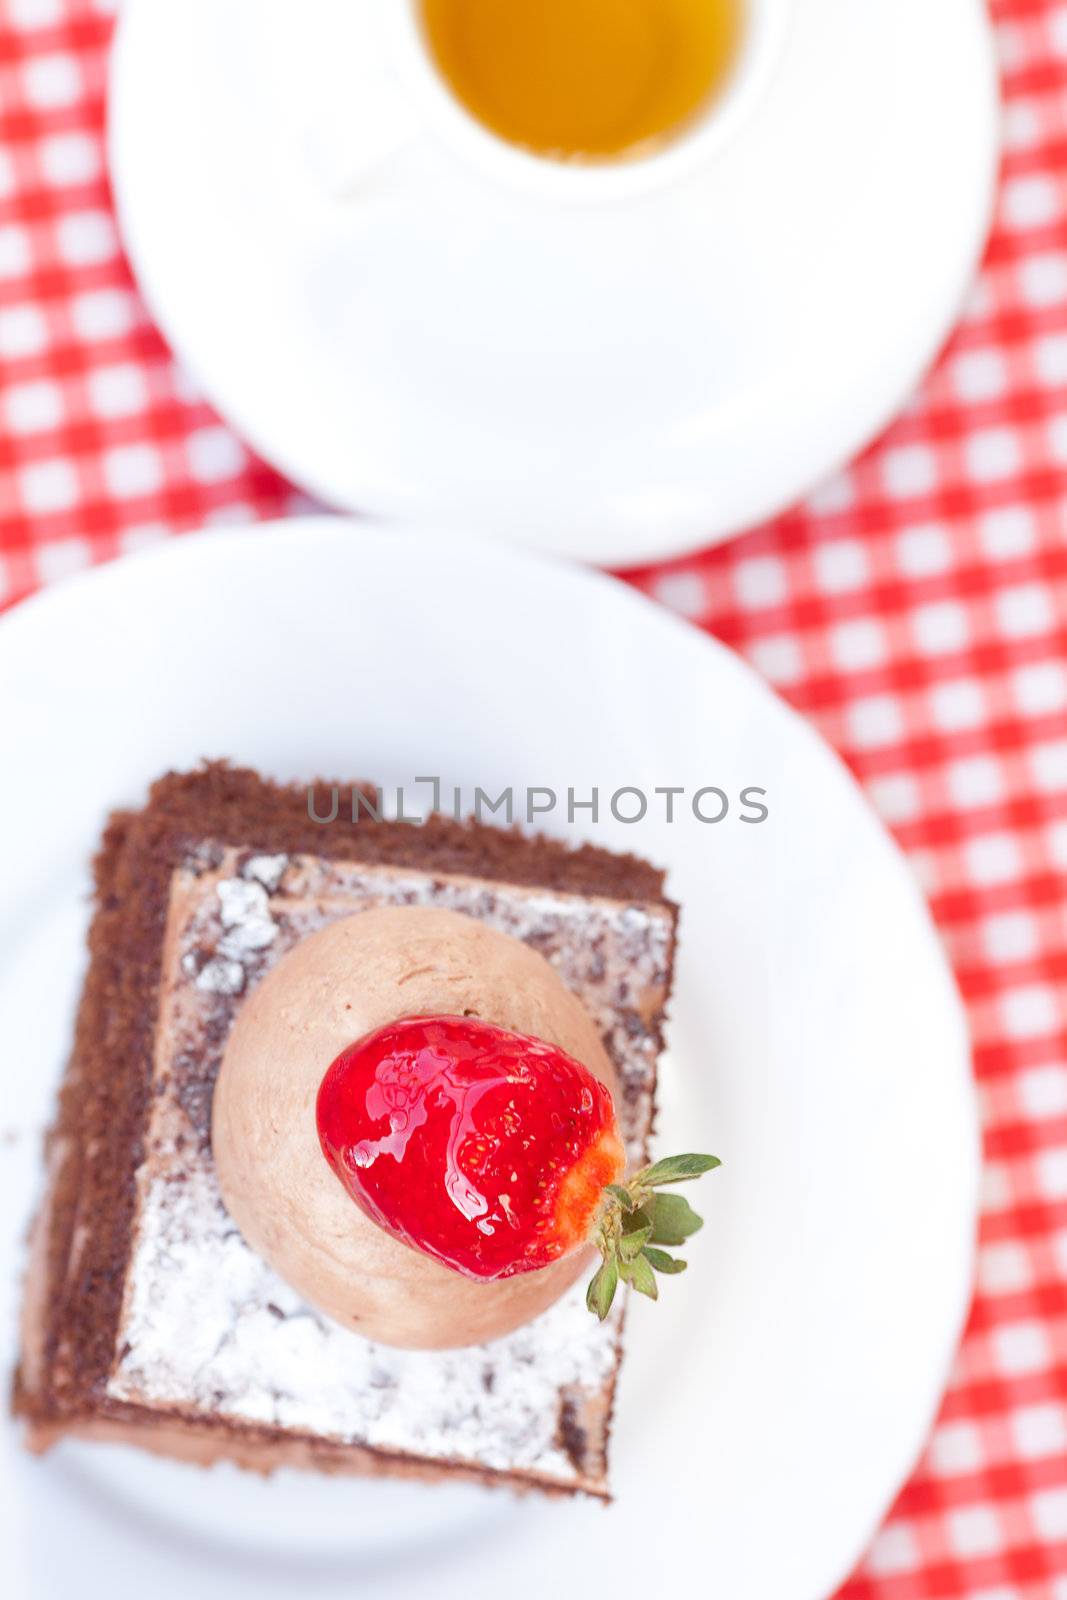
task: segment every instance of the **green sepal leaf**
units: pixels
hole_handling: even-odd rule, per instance
[[[622,1261],[629,1262],[638,1257],[651,1237],[652,1229],[650,1225],[646,1225],[631,1232],[625,1233],[619,1239],[617,1248],[619,1256]]]
[[[619,1267],[614,1257],[608,1257],[591,1279],[587,1289],[586,1302],[588,1309],[602,1321],[607,1317],[613,1303],[619,1280]]]
[[[643,1254],[637,1256],[631,1261],[620,1264],[620,1273],[634,1290],[654,1300],[658,1298],[658,1288],[653,1270]]]
[[[650,1240],[653,1244],[676,1245],[682,1244],[703,1226],[703,1220],[682,1196],[656,1194],[654,1198],[653,1211],[653,1223]]]
[[[586,1302],[589,1310],[603,1321],[611,1309],[620,1281],[652,1300],[658,1299],[657,1273],[674,1276],[685,1271],[688,1263],[655,1246],[682,1244],[703,1226],[702,1219],[681,1196],[659,1194],[660,1186],[684,1183],[720,1166],[719,1158],[704,1154],[690,1153],[661,1160],[634,1174],[628,1182],[606,1185],[593,1236],[600,1249],[603,1261],[587,1287]]]
[[[652,1206],[656,1197],[652,1197],[650,1201],[643,1206],[633,1211],[622,1219],[622,1231],[624,1235],[638,1231],[646,1227],[651,1227],[653,1222],[653,1215]]]
[[[657,1272],[667,1275],[675,1275],[683,1272],[688,1268],[685,1260],[672,1257],[666,1252],[647,1245],[642,1253],[644,1257]]]
[[[651,1187],[682,1182],[696,1178],[722,1164],[715,1156],[691,1153],[667,1158],[657,1162],[637,1176],[643,1185]]]

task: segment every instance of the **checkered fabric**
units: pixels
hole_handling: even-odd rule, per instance
[[[934,1434],[917,1470],[842,1596],[846,1600],[1067,1600],[1067,0],[998,0],[995,9],[1007,105],[1004,176],[995,235],[959,330],[907,414],[860,460],[789,514],[725,547],[629,575],[637,585],[743,653],[843,753],[922,878],[969,1008],[984,1115],[986,1163],[977,1300]],[[45,582],[194,527],[278,515],[308,504],[245,448],[194,391],[149,321],[119,247],[108,194],[102,136],[111,5],[89,0],[0,0],[0,604],[11,604]]]

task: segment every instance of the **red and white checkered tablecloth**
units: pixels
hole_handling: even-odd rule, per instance
[[[977,1301],[930,1446],[842,1600],[1067,1600],[1067,0],[994,0],[1006,102],[1004,176],[995,235],[959,331],[908,412],[870,452],[791,513],[723,548],[630,574],[636,584],[742,652],[846,757],[923,880],[969,1007],[984,1115],[986,1162]],[[113,5],[95,0],[0,0],[0,604],[10,604],[52,579],[198,526],[278,515],[307,503],[248,451],[194,392],[149,321],[117,243],[103,154],[105,68]]]

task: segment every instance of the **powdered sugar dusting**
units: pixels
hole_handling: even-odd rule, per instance
[[[244,967],[239,960],[225,958],[220,956],[207,961],[204,965],[194,972],[197,988],[205,992],[236,997],[244,989],[245,977]]]
[[[454,1461],[489,1471],[525,1473],[567,1487],[604,1478],[602,1426],[590,1426],[578,1451],[566,1417],[603,1415],[611,1402],[622,1308],[601,1326],[588,1314],[580,1284],[534,1322],[486,1346],[440,1352],[406,1352],[380,1346],[308,1308],[242,1239],[221,1203],[209,1145],[210,1094],[238,997],[304,936],[343,916],[377,905],[445,905],[524,939],[542,951],[588,1007],[614,1058],[624,1088],[619,1119],[632,1154],[642,1153],[650,1126],[658,1017],[669,970],[672,930],[667,911],[462,878],[303,857],[256,857],[205,846],[174,875],[156,1054],[156,1095],[139,1187],[136,1235],[108,1395],[151,1408],[183,1410],[436,1461]]]
[[[289,858],[285,853],[270,855],[260,855],[249,858],[242,866],[242,878],[256,880],[269,892],[276,890],[289,863]]]
[[[440,1352],[397,1351],[373,1343],[310,1310],[241,1239],[221,1206],[213,1174],[201,1166],[177,1192],[165,1179],[153,1181],[143,1197],[138,1262],[123,1334],[131,1347],[108,1386],[114,1399],[179,1402],[195,1410],[351,1443],[506,1471],[527,1469],[563,1483],[574,1478],[574,1467],[556,1436],[561,1391],[597,1391],[612,1376],[617,1326],[593,1327],[580,1285],[533,1323],[486,1347]]]

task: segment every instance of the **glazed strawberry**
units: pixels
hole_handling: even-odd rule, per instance
[[[659,1194],[659,1188],[691,1179],[719,1164],[714,1156],[686,1155],[657,1162],[620,1184],[625,1158],[610,1092],[585,1066],[554,1045],[467,1016],[404,1017],[354,1042],[328,1067],[317,1097],[317,1128],[323,1153],[352,1199],[387,1232],[472,1279],[503,1279],[545,1267],[587,1243],[595,1243],[603,1259],[586,1296],[591,1311],[606,1317],[620,1280],[656,1299],[655,1273],[678,1273],[686,1266],[658,1246],[683,1243],[702,1222],[679,1196]]]
[[[606,1186],[619,1177],[625,1161],[610,1091],[581,1064],[554,1046],[471,1017],[402,1018],[346,1048],[326,1072],[317,1100],[318,1131],[323,1152],[353,1199],[387,1231],[472,1278],[498,1279],[544,1267],[584,1243],[591,1236]]]

